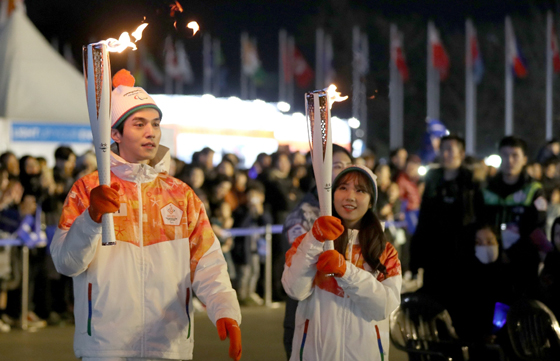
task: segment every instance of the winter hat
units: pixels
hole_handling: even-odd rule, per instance
[[[374,195],[374,199],[371,200],[374,208],[378,198],[378,190],[376,181],[377,177],[370,169],[364,166],[360,165],[350,165],[342,170],[336,177],[334,181],[333,185],[336,184],[341,177],[350,172],[357,171],[363,173],[366,177],[371,183],[373,189]]]
[[[112,83],[114,88],[112,92],[111,101],[111,127],[116,128],[129,116],[133,113],[141,109],[148,108],[152,108],[157,110],[161,119],[162,115],[162,112],[155,102],[142,87],[134,87],[135,80],[128,70],[122,69],[114,75]]]

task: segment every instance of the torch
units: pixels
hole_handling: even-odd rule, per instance
[[[305,94],[306,106],[306,115],[308,127],[308,132],[312,161],[320,207],[320,216],[332,215],[332,197],[331,193],[332,181],[332,139],[330,110],[333,102],[346,100],[348,97],[340,97],[340,93],[336,91],[336,86],[332,85],[327,89],[312,91]],[[324,242],[324,250],[334,250],[334,240],[328,240]]]
[[[130,41],[129,35],[125,31],[118,40],[110,39],[87,45],[83,47],[83,65],[89,116],[98,168],[99,184],[110,186],[110,160],[111,106],[111,71],[108,51],[121,52],[128,47],[136,48],[135,44]],[[116,245],[116,240],[114,230],[113,214],[104,214],[102,218],[102,245]],[[143,24],[132,34],[138,41],[141,37],[142,30],[149,24]]]

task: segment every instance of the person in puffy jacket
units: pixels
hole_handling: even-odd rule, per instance
[[[383,226],[373,212],[377,198],[377,188],[374,174],[367,167],[351,165],[340,172],[334,181],[333,207],[335,216],[321,216],[315,221],[311,230],[297,238],[286,255],[286,263],[282,279],[283,286],[289,296],[300,301],[297,308],[291,360],[388,360],[389,340],[388,316],[400,303],[400,292],[402,281],[401,268],[396,249],[384,239]],[[324,240],[334,240],[335,249],[323,251]]]
[[[111,134],[115,142],[111,148],[111,186],[100,185],[97,172],[85,176],[75,182],[66,199],[59,224],[50,248],[57,271],[73,278],[75,327],[74,350],[77,357],[85,361],[162,360],[184,360],[193,358],[193,293],[206,305],[210,320],[215,324],[221,339],[230,338],[229,356],[236,361],[241,357],[240,311],[238,302],[227,272],[227,266],[218,240],[213,231],[202,203],[189,186],[167,174],[170,158],[168,149],[159,145],[161,112],[153,100],[142,88],[133,87],[134,81],[114,84],[122,76],[120,72],[115,75],[112,97]],[[112,246],[101,246],[101,218],[105,213],[114,213],[116,244]]]

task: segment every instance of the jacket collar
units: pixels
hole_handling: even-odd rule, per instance
[[[124,180],[139,183],[144,183],[153,181],[160,173],[168,173],[170,162],[170,155],[169,148],[160,145],[157,153],[155,157],[148,165],[137,163],[130,163],[120,157],[117,145],[114,142],[111,146],[111,171],[118,177]]]

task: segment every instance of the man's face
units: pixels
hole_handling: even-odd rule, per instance
[[[505,146],[499,150],[502,161],[500,168],[503,174],[509,176],[515,176],[521,174],[522,171],[527,162],[527,157],[524,153],[522,149],[518,147]]]
[[[72,175],[76,165],[76,157],[74,154],[70,154],[68,159],[69,160],[65,161],[64,166],[65,173],[69,175]]]
[[[119,153],[122,158],[131,163],[142,163],[146,164],[156,156],[161,136],[160,122],[161,120],[158,111],[152,108],[145,108],[134,113],[126,119],[124,124],[123,133],[119,133],[116,129],[112,129],[112,138],[119,146]]]
[[[441,143],[442,165],[446,170],[454,170],[459,168],[464,158],[464,151],[459,143],[455,140],[448,140]]]
[[[14,155],[10,155],[8,158],[7,163],[7,169],[10,175],[15,176],[19,176],[20,172],[20,169],[18,160]]]
[[[283,154],[278,159],[277,163],[277,167],[282,173],[287,174],[290,172],[291,168],[291,164],[289,159],[287,155]]]

